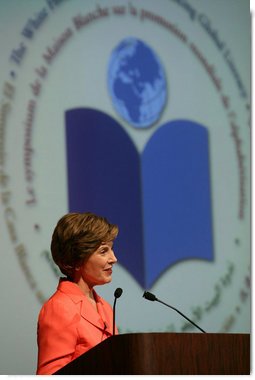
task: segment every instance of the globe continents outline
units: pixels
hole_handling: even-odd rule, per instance
[[[164,69],[156,53],[145,42],[133,37],[129,37],[122,40],[115,48],[112,52],[110,57],[107,76],[109,93],[115,110],[123,119],[136,128],[147,128],[153,125],[160,117],[166,103],[167,95],[167,83]]]

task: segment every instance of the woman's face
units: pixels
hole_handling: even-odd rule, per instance
[[[112,278],[112,269],[113,265],[118,261],[113,251],[113,242],[106,242],[101,244],[99,248],[86,259],[83,264],[80,268],[80,274],[84,282],[91,288],[97,285],[102,285],[111,282]]]

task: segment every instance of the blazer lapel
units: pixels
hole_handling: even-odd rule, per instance
[[[111,327],[111,322],[107,319],[107,315],[105,315],[104,308],[104,302],[102,298],[94,291],[94,295],[97,305],[98,313],[94,308],[86,297],[81,291],[77,285],[65,279],[60,279],[58,287],[58,291],[65,292],[71,299],[72,297],[73,302],[77,303],[81,302],[81,316],[89,322],[101,330],[106,331],[110,334],[112,334]]]
[[[89,322],[95,326],[103,330],[107,327],[106,326],[105,322],[99,314],[93,307],[88,300],[84,297],[82,300],[81,311],[81,316]]]

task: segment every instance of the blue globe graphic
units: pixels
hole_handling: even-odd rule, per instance
[[[137,128],[145,128],[150,126],[158,120],[163,110],[167,96],[167,87],[165,73],[163,67],[154,51],[146,44],[137,38],[129,37],[121,41],[113,51],[110,58],[108,69],[108,88],[114,108],[119,115],[131,125]]]

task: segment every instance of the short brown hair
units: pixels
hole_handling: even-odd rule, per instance
[[[57,264],[63,274],[67,275],[68,277],[72,277],[74,268],[81,264],[84,260],[84,259],[97,250],[102,243],[103,242],[113,241],[116,237],[118,233],[118,226],[108,222],[106,218],[96,215],[90,212],[85,213],[70,213],[63,216],[58,222],[53,232],[51,244],[51,251],[54,262]]]

